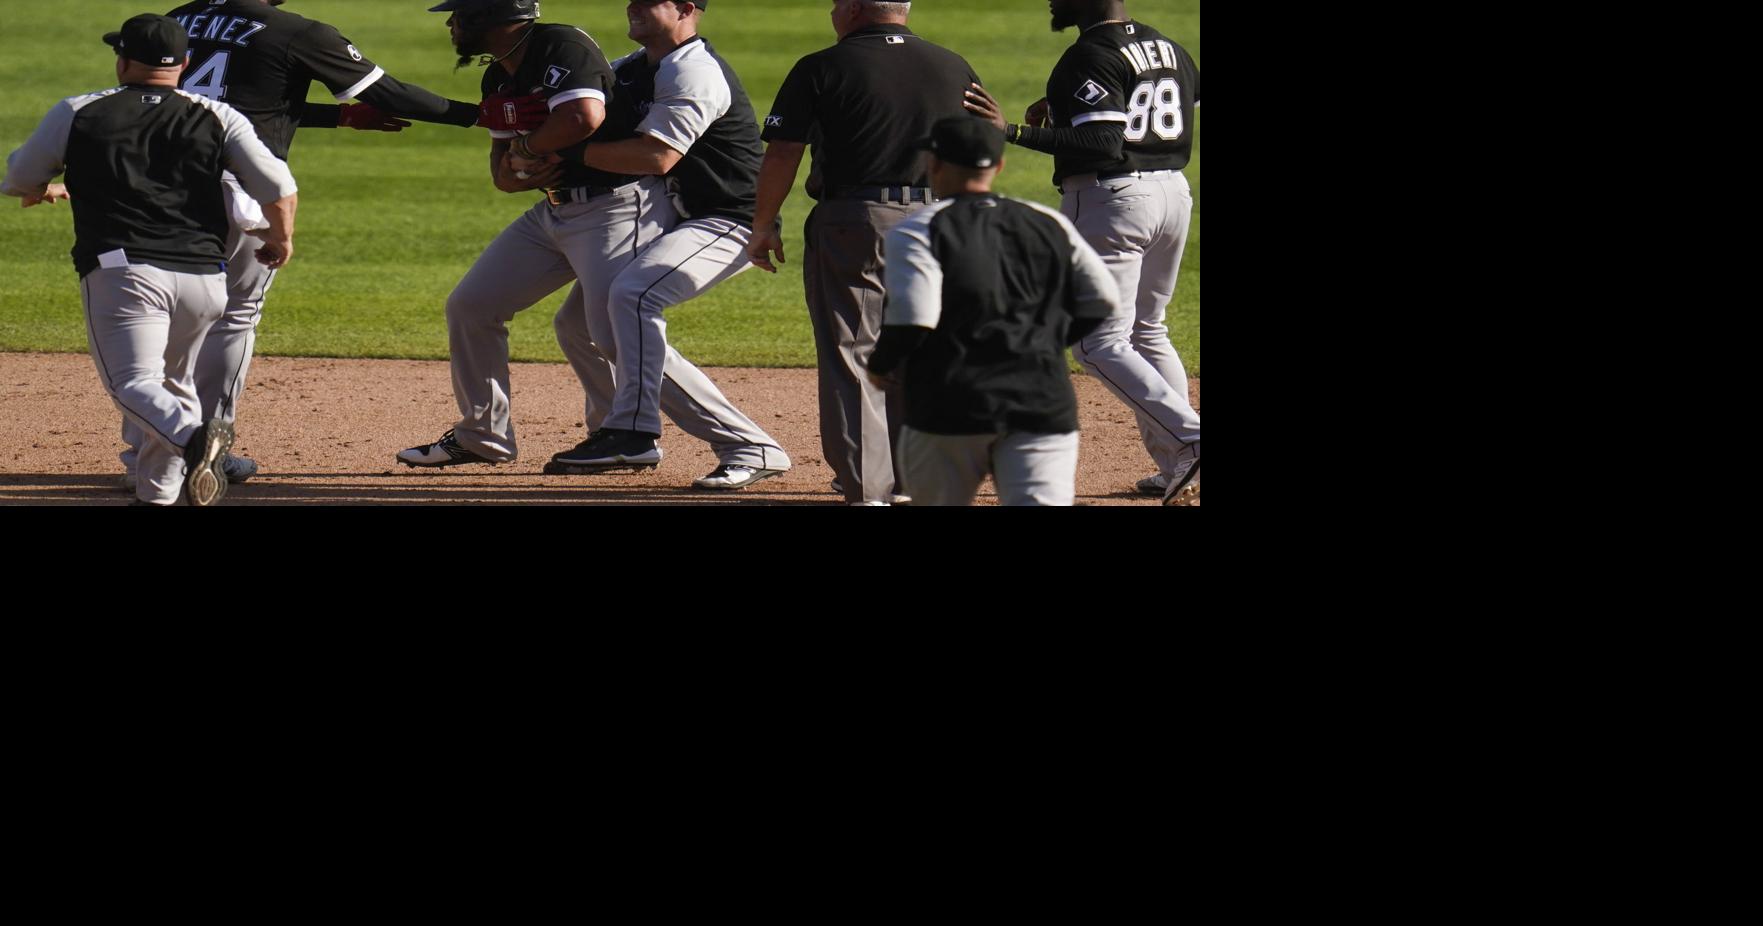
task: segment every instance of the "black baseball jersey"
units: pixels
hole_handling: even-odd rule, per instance
[[[595,41],[579,28],[563,24],[534,23],[521,61],[512,75],[498,62],[487,67],[481,84],[484,96],[494,94],[521,96],[537,93],[546,95],[550,109],[578,99],[594,99],[606,104],[614,86],[612,67]],[[580,150],[579,146],[564,150],[563,174],[558,187],[617,186],[632,182],[637,178],[603,172],[583,165],[579,156],[568,156]],[[622,127],[603,123],[602,127],[610,136],[628,135]],[[496,138],[513,138],[515,132],[491,131]],[[607,123],[612,122],[610,107]]]
[[[247,118],[221,103],[167,87],[127,85],[65,100],[52,109],[26,143],[10,156],[3,190],[10,195],[40,194],[45,184],[64,171],[74,215],[75,243],[71,256],[81,277],[98,267],[145,264],[176,272],[219,273],[222,268],[229,221],[221,180],[223,170],[232,169],[245,189],[260,202],[272,202],[297,191],[286,165],[268,150]]]
[[[871,359],[870,369],[887,374],[899,360],[888,347],[891,331],[901,327],[931,329],[906,360],[904,398],[907,424],[921,432],[949,435],[1014,432],[1063,433],[1078,430],[1076,400],[1065,360],[1065,347],[1072,342],[1074,324],[1083,332],[1113,312],[1119,293],[1111,273],[1066,218],[1046,207],[986,193],[963,194],[924,207],[896,226],[886,237],[887,297],[883,341]]]
[[[1098,121],[1122,124],[1125,138],[1123,156],[1118,160],[1089,156],[1055,156],[1055,183],[1075,174],[1184,168],[1191,156],[1193,115],[1200,91],[1199,70],[1187,51],[1142,22],[1105,23],[1087,29],[1059,60],[1047,84],[1047,96],[1053,127],[1075,127]]]
[[[800,59],[788,75],[765,122],[762,139],[811,143],[813,129],[820,127],[819,141],[814,143],[814,159],[832,196],[842,187],[887,186],[929,186],[929,154],[914,147],[940,118],[969,114],[963,105],[965,90],[980,79],[962,57],[916,36],[902,24],[879,24],[850,32],[834,46]]]
[[[251,120],[260,137],[275,155],[286,160],[296,128],[300,125],[310,84],[316,80],[325,86],[340,103],[354,99],[385,76],[385,72],[362,55],[351,42],[330,25],[305,18],[255,0],[197,0],[178,7],[167,14],[184,26],[190,37],[191,62],[180,81],[181,89],[227,103]]]
[[[612,104],[634,127],[635,133],[656,138],[684,155],[666,177],[669,193],[685,218],[720,216],[751,226],[756,202],[757,175],[764,154],[755,110],[732,68],[702,37],[694,37],[652,67],[641,49],[613,64],[617,82]]]

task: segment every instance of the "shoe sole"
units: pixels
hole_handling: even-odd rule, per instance
[[[611,473],[627,472],[636,473],[657,469],[660,461],[635,463],[621,462],[598,464],[568,464],[552,461],[547,463],[543,469],[543,473],[549,475],[595,475]]]
[[[1200,476],[1200,462],[1196,462],[1187,474],[1182,484],[1172,492],[1166,495],[1162,504],[1171,507],[1187,507],[1199,502],[1201,493]]]
[[[201,507],[213,506],[225,496],[228,484],[221,467],[234,438],[233,430],[228,422],[213,420],[208,423],[196,471],[186,476],[185,489],[190,505]]]
[[[395,458],[397,463],[413,468],[443,468],[451,466],[475,464],[492,465],[490,466],[500,465],[497,461],[479,459],[465,460],[452,460],[436,463],[416,463],[399,458]]]
[[[694,480],[692,488],[707,491],[737,491],[769,478],[780,475],[788,471],[768,470],[757,470],[755,476],[749,480],[738,485],[707,485],[698,480]]]

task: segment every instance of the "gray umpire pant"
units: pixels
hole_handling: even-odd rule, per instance
[[[845,493],[847,502],[887,501],[897,488],[891,449],[904,415],[898,390],[884,390],[871,384],[864,371],[881,333],[885,297],[883,240],[888,231],[923,205],[836,199],[818,203],[805,223],[804,281],[806,300],[816,342],[822,451]]]
[[[972,435],[942,435],[918,431],[906,425],[899,437],[899,462],[904,486],[916,506],[971,506],[986,475],[992,475],[1001,506],[1072,506],[1075,493],[1075,477],[1079,453],[1079,432],[1048,434],[1025,432]]]
[[[510,412],[508,320],[574,280],[582,280],[581,293],[588,317],[605,314],[606,290],[619,271],[672,227],[679,217],[666,197],[659,178],[650,177],[581,203],[552,206],[542,200],[511,224],[486,249],[450,295],[446,308],[454,393],[462,417],[455,428],[458,443],[482,457],[501,462],[516,460],[518,449]]]
[[[254,252],[264,245],[261,239],[242,229],[236,217],[229,224],[225,262],[226,304],[223,316],[209,330],[196,362],[195,381],[204,419],[215,418],[234,422],[246,381],[264,301],[277,273],[257,260]],[[140,428],[125,417],[122,435],[127,447],[119,456],[126,471],[132,474],[137,471],[137,458],[144,436]],[[228,197],[248,201],[249,197],[230,174],[223,177],[223,187]]]
[[[1170,342],[1165,324],[1166,307],[1173,295],[1191,218],[1192,200],[1187,180],[1179,171],[1159,171],[1099,182],[1093,173],[1064,179],[1061,209],[1113,273],[1121,294],[1122,309],[1072,348],[1074,357],[1134,411],[1143,442],[1163,474],[1171,474],[1177,465],[1184,446],[1200,441],[1200,417],[1189,402],[1185,370]]]
[[[195,429],[205,421],[193,374],[206,333],[223,314],[226,303],[224,275],[183,273],[139,264],[91,270],[80,282],[91,353],[104,388],[141,437],[136,466],[138,499],[166,505],[178,500],[184,477],[183,451]]]

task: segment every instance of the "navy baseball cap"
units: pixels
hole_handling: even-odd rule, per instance
[[[996,166],[1002,157],[1005,141],[1004,133],[991,123],[975,116],[949,116],[934,124],[931,135],[918,143],[916,147],[930,151],[939,159],[947,163],[970,168],[991,168]]]
[[[188,48],[188,34],[178,22],[166,16],[147,13],[132,17],[124,23],[120,31],[103,35],[103,41],[114,49],[119,56],[155,67],[174,67],[184,61]]]

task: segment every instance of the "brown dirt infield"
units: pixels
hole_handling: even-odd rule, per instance
[[[694,491],[690,481],[715,467],[709,448],[668,424],[661,443],[666,457],[658,469],[641,475],[545,476],[540,471],[551,453],[574,446],[584,435],[581,388],[566,364],[514,364],[513,407],[523,458],[511,464],[416,470],[392,462],[397,450],[433,440],[457,418],[446,362],[259,357],[251,367],[235,452],[258,460],[263,474],[230,490],[222,505],[585,504],[610,505],[839,505],[843,499],[830,491],[831,469],[820,457],[814,369],[707,368],[707,372],[735,403],[778,439],[796,464],[790,472],[735,493]],[[117,490],[120,415],[100,386],[89,355],[0,353],[0,505],[125,505],[131,497]],[[1080,407],[1081,445],[1077,492],[1078,505],[1158,505],[1133,493],[1133,483],[1153,470],[1129,412],[1093,378],[1074,376]],[[978,503],[996,504],[988,481]],[[1189,394],[1199,407],[1199,380],[1193,379]]]

